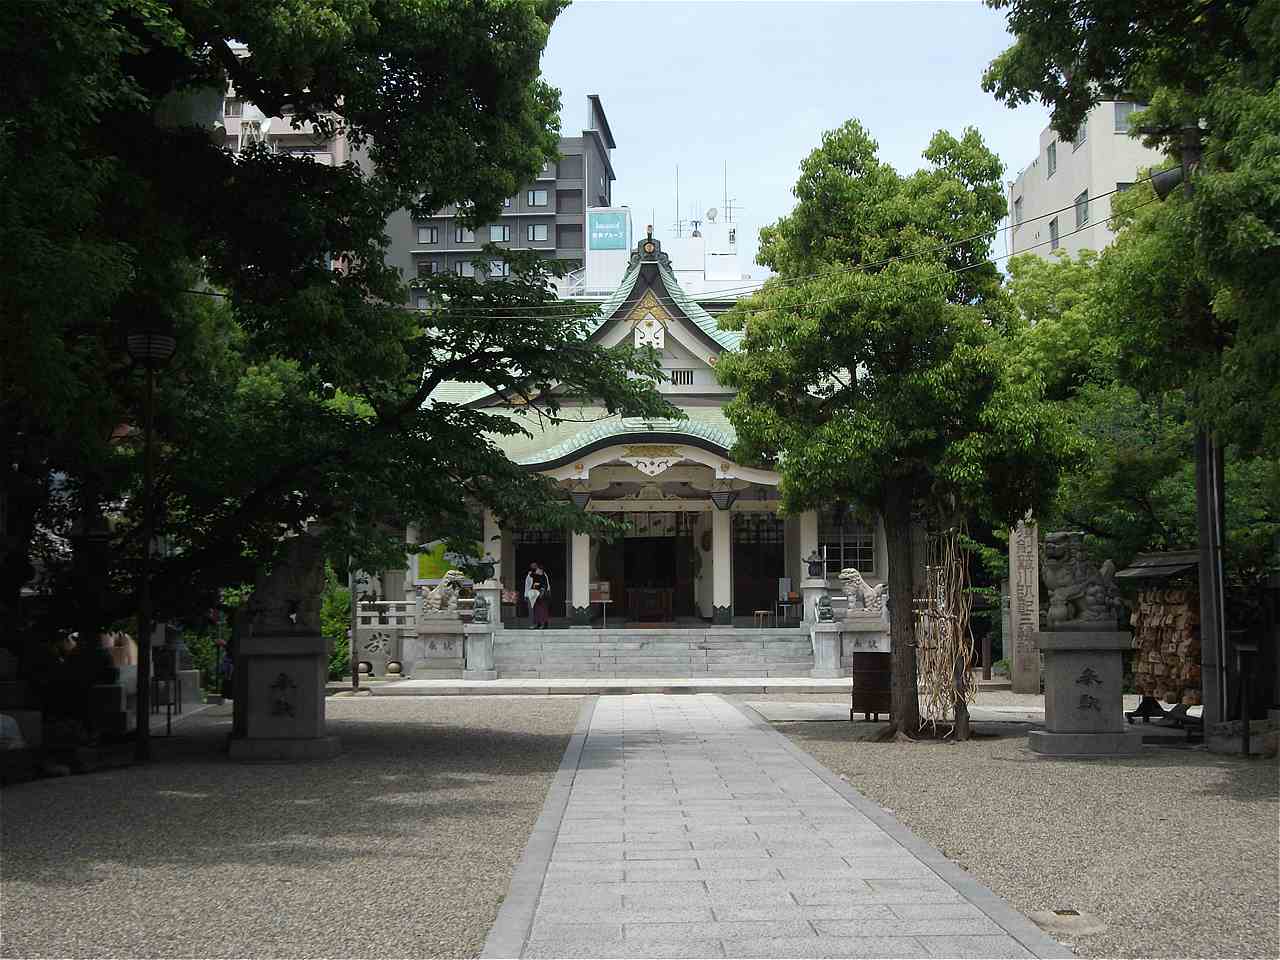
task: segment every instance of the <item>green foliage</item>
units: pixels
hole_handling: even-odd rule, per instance
[[[156,614],[164,620],[209,607],[220,588],[250,582],[289,530],[323,526],[329,553],[372,569],[401,561],[406,521],[460,545],[478,540],[478,507],[531,522],[587,529],[605,524],[553,496],[548,482],[510,463],[486,436],[519,430],[528,421],[427,399],[445,380],[462,380],[529,402],[527,416],[556,418],[561,400],[590,394],[615,413],[672,416],[647,379],[657,362],[625,348],[607,349],[584,342],[586,310],[556,309],[545,267],[507,250],[514,277],[499,284],[446,276],[425,283],[432,311],[409,310],[407,285],[384,260],[386,218],[400,207],[467,204],[477,224],[497,215],[503,201],[556,154],[559,97],[539,76],[539,58],[561,4],[555,0],[507,0],[478,6],[465,0],[209,1],[187,5],[138,0],[65,0],[0,9],[0,48],[16,84],[0,108],[0,260],[0,443],[12,468],[0,473],[12,539],[0,551],[0,620],[11,625],[41,528],[55,534],[42,560],[58,591],[74,589],[76,602],[51,604],[48,630],[111,623],[131,608],[140,560],[142,377],[121,348],[136,325],[170,330],[178,339],[174,363],[156,377],[157,528],[174,549],[156,570]],[[208,131],[228,82],[265,111],[330,131],[339,123],[359,151],[353,162],[333,167],[256,147],[232,157]],[[75,522],[111,511],[110,568],[99,585],[71,584],[66,539]]]
[[[339,583],[331,564],[326,564],[325,590],[322,596],[321,617],[321,633],[332,650],[328,664],[328,680],[338,680],[349,677],[351,668],[349,634],[351,623],[351,594],[349,589]]]
[[[185,630],[181,638],[191,657],[192,665],[200,671],[200,679],[202,688],[207,691],[217,691],[220,687],[219,662],[220,658],[215,631],[202,630]]]
[[[1062,408],[1084,457],[1064,474],[1058,494],[1040,517],[1043,526],[1084,531],[1092,555],[1125,565],[1139,552],[1193,548],[1197,541],[1194,470],[1194,412],[1184,390],[1161,388],[1170,371],[1150,369],[1168,359],[1152,327],[1168,329],[1162,309],[1173,308],[1161,280],[1129,273],[1134,248],[1159,241],[1160,234],[1145,233],[1142,219],[1134,219],[1101,257],[1085,252],[1077,259],[1014,258],[1006,293],[1005,318],[1010,335],[1005,347],[1018,376],[1045,384]],[[1228,492],[1224,558],[1228,579],[1240,596],[1248,593],[1270,572],[1272,540],[1280,530],[1280,499],[1277,495],[1277,461],[1253,454],[1242,445],[1229,445],[1224,456]],[[1114,305],[1120,296],[1133,302],[1128,325],[1114,323]],[[1150,336],[1147,363],[1130,346],[1139,335]]]
[[[939,132],[924,154],[930,166],[905,178],[875,157],[875,145],[855,120],[830,133],[802,165],[796,211],[762,232],[760,262],[779,271],[780,278],[724,316],[722,324],[744,331],[743,351],[723,357],[717,369],[722,381],[740,391],[725,411],[737,427],[741,457],[780,462],[784,503],[789,511],[814,507],[838,499],[884,509],[888,495],[905,492],[906,499],[982,506],[1000,517],[1016,517],[1051,493],[1060,458],[1061,425],[1032,382],[1005,376],[999,333],[988,320],[999,285],[986,240],[960,241],[990,233],[1004,212],[999,163],[972,129],[960,139]]]
[[[876,144],[855,120],[831,132],[802,164],[795,211],[762,231],[759,261],[780,275],[723,316],[722,324],[743,331],[742,350],[723,355],[716,369],[720,381],[739,390],[725,412],[738,430],[737,458],[777,464],[784,509],[792,512],[844,501],[881,511],[886,524],[895,657],[894,715],[902,730],[915,729],[914,654],[910,643],[911,589],[910,526],[917,508],[943,527],[974,511],[1008,523],[1049,500],[1062,465],[1071,456],[1065,422],[1034,379],[1011,376],[999,318],[999,274],[989,262],[990,238],[1005,212],[1000,163],[972,128],[959,138],[939,131],[923,154],[928,165],[910,176],[900,175],[876,156]]]
[[[1180,1],[1155,5],[1136,0],[986,0],[990,6],[1007,11],[1014,44],[990,65],[983,86],[1012,106],[1036,98],[1050,105],[1058,134],[1070,136],[1093,105],[1108,99],[1136,99],[1150,106],[1132,119],[1147,144],[1165,149],[1175,160],[1183,156],[1185,127],[1195,128],[1204,154],[1193,175],[1194,197],[1181,190],[1157,204],[1148,185],[1113,199],[1127,228],[1102,260],[1099,303],[1112,317],[1121,373],[1146,394],[1173,389],[1184,390],[1194,422],[1212,427],[1247,451],[1275,459],[1280,452],[1280,332],[1274,320],[1280,303],[1280,20],[1280,0]]]

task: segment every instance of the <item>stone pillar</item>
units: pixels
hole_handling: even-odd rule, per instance
[[[485,581],[476,584],[474,589],[477,597],[482,599],[487,603],[488,609],[489,627],[494,630],[500,630],[504,628],[501,618],[501,596],[502,588],[498,579],[491,578]]]
[[[1122,695],[1123,668],[1121,655],[1134,644],[1128,631],[1037,632],[1036,641],[1045,658],[1045,729],[1030,731],[1028,745],[1034,751],[1045,755],[1085,757],[1134,754],[1141,750],[1142,733],[1126,727]]]
[[[713,625],[732,625],[732,571],[731,567],[732,549],[732,515],[730,511],[716,508],[712,512],[712,527]]]
[[[1040,654],[1037,639],[1039,628],[1039,562],[1038,527],[1034,522],[1024,521],[1019,523],[1010,534],[1010,612],[1011,634],[1006,640],[1007,646],[1005,653],[1010,665],[1011,688],[1014,693],[1040,693]]]
[[[827,622],[821,623],[811,622],[809,627],[814,659],[814,666],[811,670],[811,676],[815,678],[837,678],[844,675],[841,665],[842,625],[837,622]]]
[[[570,613],[571,625],[575,627],[588,627],[590,623],[590,595],[589,591],[590,571],[590,535],[585,533],[572,533],[571,540],[570,584],[571,588],[570,605]]]
[[[497,675],[494,657],[494,627],[501,624],[469,624],[464,626],[465,648],[465,666],[463,677],[467,680],[496,680]]]

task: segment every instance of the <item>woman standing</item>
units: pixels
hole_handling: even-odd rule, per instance
[[[546,629],[549,625],[549,606],[548,597],[550,590],[550,578],[537,562],[531,564],[529,573],[526,577],[525,586],[525,595],[529,604],[533,629]]]

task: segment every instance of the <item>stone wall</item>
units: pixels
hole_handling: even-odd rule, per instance
[[[1153,696],[1172,704],[1196,705],[1201,703],[1201,673],[1198,591],[1191,588],[1156,588],[1140,591],[1131,620],[1135,633],[1136,652],[1134,666],[1134,678],[1137,692]]]

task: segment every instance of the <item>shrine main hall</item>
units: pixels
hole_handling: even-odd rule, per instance
[[[528,622],[520,592],[531,562],[539,562],[552,577],[552,621],[563,626],[643,624],[728,626],[752,624],[766,610],[773,626],[805,618],[797,598],[808,568],[804,561],[817,552],[833,589],[841,569],[856,568],[871,584],[883,581],[888,570],[882,523],[866,523],[839,509],[780,516],[777,472],[737,464],[730,455],[736,436],[723,411],[734,392],[717,381],[714,369],[721,352],[738,348],[741,334],[719,328],[715,319],[682,288],[659,242],[647,236],[634,247],[622,281],[591,321],[590,340],[607,347],[628,341],[657,350],[666,379],[657,386],[686,419],[650,420],[619,417],[588,401],[564,407],[560,423],[526,417],[526,434],[492,438],[514,462],[549,477],[580,507],[627,522],[626,534],[608,542],[568,531],[500,526],[491,514],[485,516],[483,549],[496,560],[505,598],[503,618],[509,628]],[[439,387],[432,399],[483,408],[488,412],[518,416],[507,400],[481,384],[449,383]],[[414,561],[406,588],[431,583],[431,570]]]

